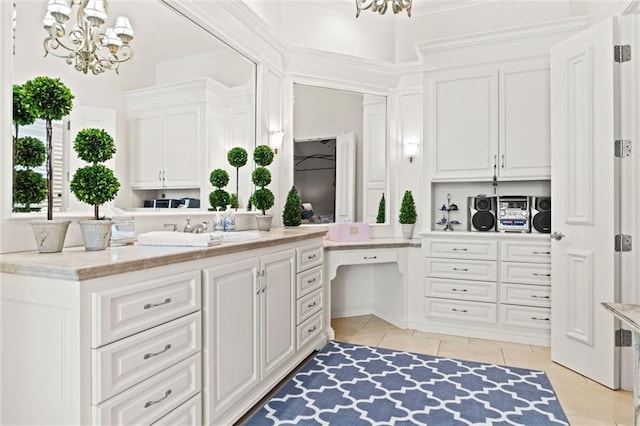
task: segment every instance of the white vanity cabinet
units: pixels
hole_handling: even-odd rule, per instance
[[[499,178],[514,179],[550,179],[550,83],[548,58],[522,61],[470,67],[454,70],[447,69],[428,74],[426,78],[427,119],[430,123],[431,155],[431,174],[433,181],[464,180],[482,180],[491,179],[495,173]]]

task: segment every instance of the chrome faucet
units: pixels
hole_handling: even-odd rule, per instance
[[[208,222],[208,221],[199,222],[193,226],[190,222],[190,218],[185,219],[187,222],[184,228],[184,232],[187,233],[202,233],[207,230]]]

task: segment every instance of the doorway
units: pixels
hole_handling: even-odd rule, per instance
[[[301,213],[303,223],[331,223],[335,221],[336,190],[336,138],[331,138],[298,141],[294,142],[294,184],[302,201],[303,209]]]

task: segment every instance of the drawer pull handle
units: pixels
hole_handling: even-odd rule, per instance
[[[547,277],[551,277],[551,274],[549,273],[544,274],[540,273],[535,273],[531,274],[534,276]]]
[[[531,317],[532,320],[543,321],[550,321],[550,318],[545,318]]]
[[[550,296],[546,295],[548,296],[541,296],[535,295],[531,295],[532,298],[548,299],[550,299]]]
[[[452,291],[457,292],[466,292],[469,290],[465,289],[461,289],[453,288]]]
[[[549,251],[533,251],[532,254],[537,255],[541,254],[544,255],[549,255],[552,253]]]
[[[311,260],[316,258],[316,254],[311,255],[307,256],[307,260]]]
[[[317,330],[317,326],[313,326],[312,328],[308,329],[308,333],[311,333]]]
[[[155,353],[149,353],[145,354],[143,358],[145,359],[145,360],[156,356],[166,352],[171,349],[172,345],[170,344],[168,344],[164,346],[163,350],[160,351]]]
[[[153,304],[149,303],[144,305],[144,309],[148,309],[171,303],[172,299],[170,298],[166,298],[164,301],[156,304]]]
[[[170,389],[166,391],[164,396],[161,398],[155,401],[149,401],[145,403],[144,408],[147,408],[159,403],[168,398],[172,391],[171,389]]]
[[[468,249],[466,248],[453,248],[453,251],[468,251]]]
[[[366,260],[373,260],[377,259],[377,256],[364,256],[363,258]]]
[[[307,280],[307,284],[315,283],[316,282],[316,278],[315,277],[312,279]]]
[[[468,268],[455,268],[454,266],[453,270],[456,271],[464,271],[464,272],[468,271]]]
[[[318,303],[314,301],[313,303],[307,305],[307,308],[312,308],[316,306],[317,304]]]
[[[452,311],[457,312],[466,313],[469,312],[465,309],[460,309],[452,308]]]

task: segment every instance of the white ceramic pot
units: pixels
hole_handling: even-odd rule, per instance
[[[413,232],[414,224],[401,224],[402,232],[404,240],[405,239],[411,239],[412,237]]]
[[[264,215],[256,214],[255,217],[256,217],[257,225],[259,231],[270,231],[272,222],[273,215]]]
[[[100,220],[88,219],[79,221],[79,223],[85,248],[88,251],[95,251],[104,250],[109,244],[113,221],[111,220]]]
[[[68,227],[71,222],[70,220],[44,220],[35,220],[30,222],[34,233],[38,251],[41,253],[53,253],[62,251],[68,228]]]

